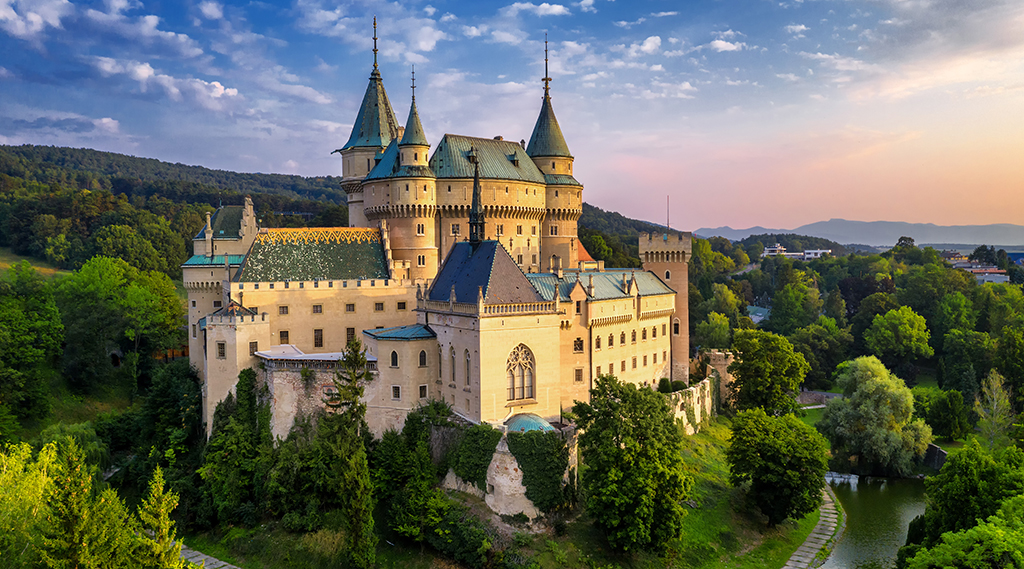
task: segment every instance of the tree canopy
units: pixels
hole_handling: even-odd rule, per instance
[[[796,394],[810,367],[802,354],[795,352],[792,345],[786,338],[761,330],[738,330],[735,334],[732,351],[736,358],[727,370],[733,377],[731,399],[738,410],[745,410],[761,407],[769,414],[778,415],[787,413],[797,409]]]

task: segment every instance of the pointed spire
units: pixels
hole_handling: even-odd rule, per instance
[[[361,103],[350,137],[341,150],[356,147],[384,149],[398,136],[398,123],[384,87],[377,63],[377,43],[376,18],[374,17],[373,24],[374,58],[373,69],[370,76],[368,86]]]
[[[418,115],[415,98],[415,71],[413,66],[412,77],[412,101],[408,118],[403,136],[399,144],[400,146],[411,145],[429,146],[428,140],[424,133],[422,125]]]
[[[473,192],[471,209],[469,215],[470,243],[477,244],[484,239],[484,229],[485,223],[481,200],[482,189],[480,183],[479,164],[479,160],[474,160],[475,167],[474,174]],[[475,153],[475,147],[470,151]]]
[[[544,95],[542,99],[542,107],[527,147],[527,154],[531,157],[572,157],[559,126],[552,107],[549,87],[551,79],[548,72],[548,42],[547,37],[545,33],[545,75],[542,81],[544,85]]]

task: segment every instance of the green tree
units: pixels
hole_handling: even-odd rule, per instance
[[[933,339],[941,339],[952,330],[974,331],[977,319],[977,315],[973,308],[973,302],[961,292],[957,291],[944,296],[939,303],[938,310],[933,329]],[[938,348],[942,346],[934,346]]]
[[[999,511],[985,522],[965,530],[943,534],[940,543],[929,549],[918,550],[914,557],[908,560],[906,567],[910,569],[944,569],[950,567],[969,569],[1024,569],[1024,505],[1024,497],[1016,497],[1007,500]]]
[[[837,456],[858,456],[857,464],[862,475],[878,473],[904,475],[910,472],[913,459],[922,456],[932,438],[931,428],[921,419],[913,419],[913,396],[902,380],[894,375],[875,357],[862,357],[842,364],[837,370],[836,383],[843,391],[844,397],[830,400],[817,429],[830,440],[833,453]]]
[[[917,359],[932,356],[935,352],[929,345],[930,336],[924,319],[907,306],[892,310],[885,314],[875,316],[871,325],[863,334],[867,347],[883,362],[890,367],[904,366]]]
[[[736,358],[727,370],[733,377],[731,400],[739,411],[761,407],[769,414],[779,415],[794,411],[797,407],[796,394],[810,368],[803,355],[795,352],[791,343],[785,337],[759,330],[739,330],[735,333],[732,350]]]
[[[51,493],[57,460],[56,444],[48,444],[42,447],[34,459],[31,445],[23,444],[0,447],[0,488],[4,489],[0,494],[0,557],[9,567],[37,567],[39,562],[36,549],[32,546],[50,513],[45,497]]]
[[[133,227],[122,225],[109,225],[100,228],[93,236],[93,242],[97,255],[121,259],[136,268],[146,271],[167,271],[166,261],[159,254],[150,242],[138,234]]]
[[[797,330],[788,338],[796,352],[802,354],[810,367],[805,382],[808,387],[818,389],[827,389],[831,387],[831,377],[836,367],[847,359],[853,338],[848,329],[840,327],[834,319],[823,315],[815,323]]]
[[[944,389],[958,389],[969,402],[974,399],[978,390],[978,381],[991,368],[995,349],[994,343],[988,334],[971,330],[952,329],[946,335],[943,342],[943,352],[939,364],[939,379]]]
[[[869,352],[865,342],[864,333],[871,326],[876,315],[885,314],[891,310],[899,308],[895,295],[887,292],[874,292],[863,298],[859,304],[856,313],[851,320],[851,332],[855,340],[854,348],[856,353],[865,354]]]
[[[800,519],[821,506],[825,472],[828,468],[826,441],[814,429],[790,414],[780,417],[768,417],[761,408],[741,412],[734,421],[732,437],[726,453],[730,468],[730,482],[736,486],[750,482],[748,497],[768,519],[769,526],[773,526],[788,518]]]
[[[918,416],[927,416],[927,422],[932,428],[935,435],[950,440],[955,440],[963,438],[969,434],[970,428],[968,417],[968,408],[964,402],[964,397],[961,392],[954,389],[945,391],[939,396],[935,398],[927,412]]]
[[[587,510],[612,547],[621,551],[661,549],[680,535],[684,513],[681,503],[688,495],[693,480],[684,474],[681,456],[681,434],[663,395],[649,389],[639,389],[634,385],[621,382],[613,376],[600,376],[592,390],[590,403],[575,401],[573,412],[580,432],[578,445],[585,468],[582,472],[582,482],[587,501]]]
[[[1001,373],[1012,388],[1017,404],[1024,402],[1024,326],[1007,326],[1001,330],[995,352],[994,359],[996,369]]]
[[[831,290],[825,300],[823,308],[824,315],[833,319],[840,328],[845,328],[847,325],[847,306],[840,289],[837,287]]]
[[[169,517],[178,504],[178,495],[164,489],[164,479],[162,470],[158,467],[150,481],[148,496],[144,499],[138,510],[138,515],[145,531],[140,536],[142,546],[139,556],[144,566],[156,569],[178,569],[186,566],[181,558],[181,543],[176,540],[175,524]]]
[[[802,283],[793,283],[786,285],[776,293],[772,300],[771,313],[768,324],[771,330],[781,335],[788,335],[797,329],[810,324],[816,320],[821,312],[822,302],[818,289]]]
[[[1003,377],[993,369],[986,377],[982,383],[980,397],[974,402],[974,409],[979,418],[977,426],[983,441],[990,449],[996,449],[1003,448],[1010,444],[1009,434],[1014,418],[1013,412],[1010,402],[1009,394],[1005,388]]]
[[[717,348],[721,349],[729,347],[731,342],[731,333],[728,317],[717,312],[711,312],[706,321],[702,322],[697,325],[694,343],[704,348],[708,348],[712,349]]]

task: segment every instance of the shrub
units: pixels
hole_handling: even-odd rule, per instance
[[[531,500],[539,510],[549,512],[565,503],[566,498],[562,490],[562,483],[568,463],[568,448],[560,434],[554,431],[529,431],[521,433],[508,433],[508,448],[521,466],[523,473],[523,483],[526,488],[526,497]]]

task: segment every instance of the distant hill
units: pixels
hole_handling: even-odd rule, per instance
[[[345,204],[345,195],[339,185],[340,178],[331,176],[309,178],[293,175],[250,173],[239,173],[163,161],[89,149],[30,145],[14,146],[0,145],[0,163],[5,174],[45,183],[48,167],[58,170],[85,172],[116,178],[166,182],[171,181],[187,182],[244,193],[262,193]]]
[[[769,233],[752,235],[738,241],[738,244],[747,247],[759,242],[764,246],[770,246],[777,243],[781,245],[791,252],[800,252],[808,250],[831,250],[833,256],[844,256],[856,249],[850,249],[839,243],[824,238],[792,234]]]
[[[734,240],[740,240],[755,234],[794,234],[818,237],[845,244],[856,243],[880,247],[894,245],[901,236],[910,236],[918,243],[940,243],[1024,245],[1024,226],[1011,224],[942,226],[933,224],[881,221],[870,222],[833,219],[826,221],[813,223],[790,229],[766,229],[760,226],[747,229],[735,229],[727,227],[697,229],[694,233],[702,237],[719,236]]]

